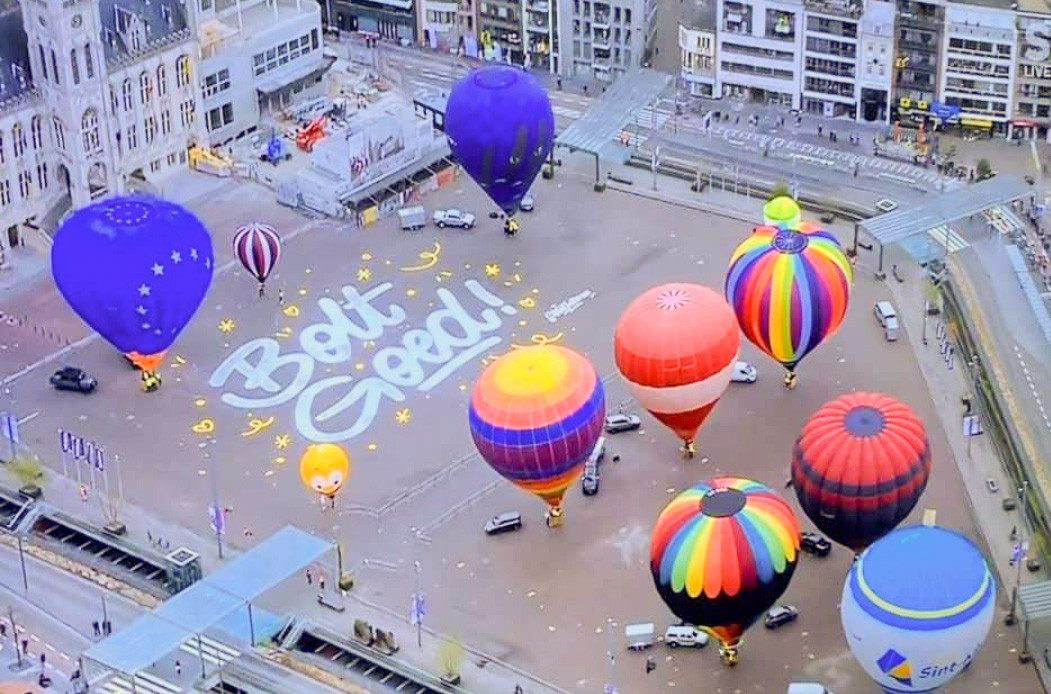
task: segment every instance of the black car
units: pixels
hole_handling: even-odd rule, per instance
[[[831,543],[828,539],[816,532],[804,532],[801,536],[801,549],[805,552],[821,557],[827,556],[831,551],[832,547]]]
[[[58,390],[64,390],[75,391],[83,393],[89,393],[95,390],[98,384],[97,380],[89,375],[80,368],[72,367],[66,367],[54,373],[50,378],[50,384]]]
[[[768,610],[764,620],[764,626],[768,629],[776,629],[794,621],[798,618],[798,610],[794,606],[788,605],[779,605]]]

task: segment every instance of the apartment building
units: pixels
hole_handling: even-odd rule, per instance
[[[897,0],[896,37],[891,115],[892,120],[908,120],[921,122],[928,116],[938,88],[946,4],[945,0]]]
[[[862,4],[862,0],[805,0],[802,84],[802,111],[829,117],[848,116],[855,119],[857,115]]]
[[[480,0],[478,7],[479,44],[484,58],[491,61],[504,61],[519,65],[525,64],[525,51],[523,41],[523,33],[524,9],[522,0]]]
[[[950,3],[947,7],[942,51],[944,56],[939,83],[939,102],[960,109],[960,124],[965,127],[984,129],[1006,134],[1011,111],[1012,88],[1016,66],[1016,53],[1018,44],[1015,13],[1009,9]]]
[[[681,61],[679,77],[686,94],[693,97],[718,98],[722,95],[716,78],[716,27],[717,17],[716,6],[713,2],[695,6],[696,10],[679,25],[678,39]]]
[[[1008,135],[1029,139],[1051,137],[1051,45],[1051,9],[1041,0],[1023,0],[1016,15],[1017,43],[1012,119],[1008,124]]]
[[[326,13],[330,13],[331,19],[328,23],[343,31],[374,33],[385,39],[417,43],[422,38],[417,34],[418,24],[417,16],[420,9],[418,0],[322,0]]]
[[[894,57],[895,21],[896,8],[893,1],[867,0],[861,20],[861,37],[858,70],[859,106],[858,121],[889,123]]]
[[[564,60],[561,74],[591,77],[603,81],[610,81],[630,68],[648,63],[656,34],[657,4],[655,0],[559,0],[563,33],[562,44],[568,54]]]
[[[802,104],[801,90],[804,8],[802,0],[721,0],[717,6],[716,78],[724,96],[800,109]]]
[[[555,74],[560,73],[559,36],[559,8],[556,1],[548,0],[522,0],[523,8],[522,14],[524,43],[523,48],[525,54],[524,62],[527,67]]]

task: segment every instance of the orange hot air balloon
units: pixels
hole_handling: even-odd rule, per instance
[[[683,440],[685,455],[693,456],[696,433],[730,383],[732,372],[740,351],[740,333],[734,312],[721,294],[707,287],[695,284],[674,283],[654,287],[635,299],[624,312],[618,323],[614,338],[616,364],[634,397],[652,414]]]
[[[319,494],[334,505],[336,496],[349,478],[351,471],[351,461],[345,450],[339,445],[327,443],[309,445],[301,458],[299,470],[302,482],[306,488]]]

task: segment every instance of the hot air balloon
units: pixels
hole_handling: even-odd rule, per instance
[[[513,234],[518,227],[512,216],[519,210],[519,205],[553,148],[555,124],[551,105],[547,94],[529,73],[515,67],[500,65],[473,70],[453,87],[445,109],[445,127],[452,152],[466,171],[506,214],[505,232]]]
[[[727,302],[715,291],[697,284],[674,283],[654,287],[635,299],[623,313],[617,325],[614,340],[616,364],[633,396],[652,414],[682,439],[686,456],[693,456],[696,433],[728,386],[741,347],[737,322]]]
[[[708,632],[720,641],[720,654],[725,665],[735,666],[742,634],[783,594],[793,574],[799,554],[800,530],[797,519],[788,504],[768,486],[750,479],[724,477],[697,484],[678,495],[660,513],[651,536],[650,568],[658,593],[673,613],[682,620]]]
[[[851,266],[840,244],[832,234],[812,224],[803,222],[795,229],[779,226],[760,226],[732,253],[725,286],[726,296],[732,306],[745,336],[761,350],[782,364],[786,370],[785,384],[789,389],[795,386],[795,369],[802,359],[838,329],[845,315],[853,277]]]
[[[265,290],[265,283],[280,258],[281,252],[281,241],[275,229],[269,225],[258,223],[249,223],[238,228],[233,239],[233,248],[236,256],[244,267],[259,283],[259,296],[263,297]]]
[[[996,603],[995,582],[983,555],[971,540],[957,532],[936,526],[909,526],[894,531],[871,545],[852,566],[842,590],[841,620],[848,645],[858,663],[885,692],[896,694],[931,692],[950,681],[968,665],[980,649],[992,623]]]
[[[329,443],[309,445],[300,460],[300,472],[301,480],[306,488],[320,495],[322,505],[327,500],[331,507],[335,507],[335,498],[349,478],[351,471],[350,458],[344,449],[338,445]]]
[[[144,383],[160,382],[156,374],[165,353],[192,318],[203,301],[213,276],[213,248],[208,230],[191,212],[176,204],[149,197],[115,197],[96,203],[73,213],[56,232],[51,255],[53,274],[57,287],[71,308],[94,330],[143,370]]]
[[[924,424],[908,406],[888,396],[876,393],[855,392],[844,395],[824,405],[809,418],[795,444],[792,459],[792,482],[802,509],[820,530],[837,542],[859,552],[898,525],[914,508],[927,483],[931,467],[931,453]]]
[[[601,434],[605,415],[605,394],[595,368],[587,358],[568,348],[556,345],[539,345],[513,350],[488,366],[476,382],[469,410],[469,420],[472,437],[481,456],[497,473],[517,486],[542,498],[549,506],[548,525],[554,527],[562,523],[562,500],[565,492],[576,480]]]

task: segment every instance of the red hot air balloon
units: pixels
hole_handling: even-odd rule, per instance
[[[718,292],[698,284],[674,283],[654,287],[635,299],[622,314],[617,326],[614,339],[616,364],[634,397],[652,414],[683,440],[686,456],[693,456],[696,433],[730,383],[733,368],[740,351],[740,337],[738,325],[732,309]]]
[[[924,424],[908,406],[884,394],[856,392],[844,395],[822,406],[806,423],[794,447],[792,462],[792,481],[801,507],[818,528],[839,543],[859,552],[894,528],[911,512],[925,488],[930,473],[931,455]]]
[[[279,259],[281,254],[281,244],[279,236],[272,226],[260,223],[249,223],[238,228],[233,241],[233,247],[235,254],[245,268],[259,283],[259,295],[263,296],[265,288],[265,283]]]

